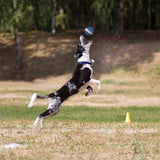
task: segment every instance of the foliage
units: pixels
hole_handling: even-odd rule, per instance
[[[123,23],[124,29],[151,29],[158,30],[160,26],[160,11],[159,13],[160,5],[160,0],[118,0],[120,1],[112,0],[80,0],[76,1],[70,0],[66,1],[66,0],[61,1],[56,1],[57,5],[56,12],[56,27],[63,29],[68,28],[81,28],[87,25],[91,25],[96,28],[105,30],[112,29],[117,29],[119,22],[119,11],[120,3],[124,4],[123,5],[122,11],[123,13]],[[53,5],[53,0],[41,0],[37,1],[33,0],[26,0],[22,1],[18,0],[1,0],[0,5],[0,29],[4,31],[8,30],[12,31],[16,24],[18,26],[19,30],[23,31],[30,30],[47,30],[47,31],[51,30],[52,13]],[[63,10],[63,16],[60,12],[60,10]]]
[[[68,23],[67,22],[67,15],[65,14],[58,14],[56,17],[56,27],[61,29],[65,29]]]
[[[94,12],[95,19],[99,20],[98,21],[97,25],[101,28],[107,29],[115,27],[113,23],[114,23],[114,22],[113,18],[115,14],[114,9],[115,11],[115,7],[117,11],[116,5],[116,1],[114,0],[110,1],[100,0],[101,1],[97,0],[93,3],[92,8]]]

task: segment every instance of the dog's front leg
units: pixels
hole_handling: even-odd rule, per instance
[[[101,88],[101,82],[99,80],[91,79],[90,79],[89,83],[96,84],[97,84],[98,87],[97,92],[100,92]]]
[[[93,91],[92,87],[89,85],[88,84],[87,89],[88,90],[85,94],[85,96],[86,96],[90,95]]]

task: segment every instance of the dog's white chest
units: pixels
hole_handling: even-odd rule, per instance
[[[85,55],[83,51],[83,53],[84,55],[79,58],[78,61],[79,62],[90,62],[90,56],[86,54]]]
[[[89,62],[90,62],[90,56],[89,51],[89,47],[85,47],[85,51],[81,54],[83,55],[78,59],[78,62],[84,62],[82,61]]]

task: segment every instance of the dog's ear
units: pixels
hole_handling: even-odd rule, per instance
[[[79,43],[77,48],[77,52],[80,53],[84,52],[85,50],[85,48]]]
[[[79,58],[82,56],[82,53],[75,52],[74,55],[74,57],[78,59]]]
[[[79,43],[77,47],[77,50],[74,54],[74,55],[75,58],[79,58],[83,55],[82,54],[85,50],[85,48]]]

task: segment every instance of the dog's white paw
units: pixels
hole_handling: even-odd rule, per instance
[[[101,89],[97,89],[96,93],[99,93]]]
[[[40,118],[38,117],[40,116],[38,116],[35,121],[33,125],[34,127],[35,129]]]
[[[33,106],[35,101],[37,97],[37,93],[34,93],[31,98],[30,103],[29,101],[28,108],[34,107]]]
[[[96,92],[99,93],[101,89],[101,83],[102,82],[98,81],[98,88]]]
[[[97,91],[95,92],[99,93],[101,89],[101,83],[99,82]]]

